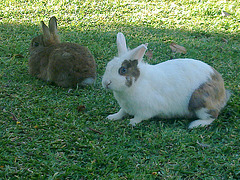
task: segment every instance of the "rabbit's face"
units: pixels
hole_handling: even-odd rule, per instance
[[[131,49],[127,49],[125,38],[123,34],[118,32],[117,39],[118,57],[116,57],[110,61],[107,65],[106,70],[103,76],[102,83],[102,84],[105,89],[109,89],[114,91],[117,92],[122,92],[129,89],[130,88],[132,88],[137,81],[140,75],[139,64],[142,60],[146,50],[148,44],[143,44],[134,49],[130,50]]]
[[[60,39],[57,33],[57,21],[55,17],[51,17],[49,23],[49,27],[47,27],[43,21],[41,23],[43,34],[38,36],[33,39],[32,39],[29,50],[30,52],[32,51],[36,51],[41,50],[42,47],[48,47],[52,45],[54,45],[60,43]]]
[[[140,72],[137,65],[138,65],[138,60],[130,60],[124,59],[126,60],[121,60],[117,57],[115,58],[107,64],[106,70],[103,77],[102,82],[103,87],[106,89],[110,89],[111,90],[120,92],[126,90],[124,89],[129,88],[134,85],[135,81],[136,82],[140,75]]]
[[[46,47],[48,47],[56,43],[53,42],[55,41],[50,41],[49,39],[45,39],[43,35],[40,35],[32,39],[29,49],[30,53],[32,51],[41,50],[41,48]]]
[[[43,37],[44,36],[40,35],[38,36],[33,39],[32,39],[29,49],[31,51],[35,49],[40,47],[44,47],[43,38]]]

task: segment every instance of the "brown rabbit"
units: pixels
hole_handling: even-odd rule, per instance
[[[95,82],[96,76],[96,64],[93,56],[87,47],[81,46],[77,44],[73,43],[61,43],[59,37],[57,33],[57,21],[55,17],[51,17],[49,21],[49,28],[45,25],[43,21],[41,23],[43,34],[36,37],[32,40],[29,50],[30,54],[29,61],[29,73],[43,80],[53,82],[59,86],[66,87],[75,87],[78,85],[80,86],[91,85]]]

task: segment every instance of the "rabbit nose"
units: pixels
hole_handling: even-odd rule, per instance
[[[104,83],[106,88],[108,89],[110,84],[112,83],[111,80],[106,81]]]

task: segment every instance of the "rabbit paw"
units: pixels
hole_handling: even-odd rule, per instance
[[[136,124],[140,123],[142,120],[141,119],[133,118],[134,119],[130,119],[130,121],[129,125],[136,126]]]
[[[119,120],[123,118],[126,114],[126,112],[122,109],[120,109],[120,111],[118,113],[112,114],[108,116],[107,115],[107,119],[112,120]]]
[[[207,120],[196,120],[190,123],[190,124],[188,128],[191,129],[200,127],[204,127],[209,125],[215,120],[213,119],[209,119]]]
[[[118,113],[113,114],[109,115],[108,114],[107,119],[112,120],[118,120],[122,118],[122,117],[119,116]]]

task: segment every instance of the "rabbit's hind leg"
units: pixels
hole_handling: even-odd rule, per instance
[[[79,84],[83,86],[92,85],[95,83],[95,79],[91,77],[85,79]]]
[[[206,108],[202,108],[196,111],[195,112],[196,116],[200,119],[198,120],[196,120],[190,123],[189,128],[190,129],[192,129],[198,127],[202,127],[210,125],[215,119],[216,113],[218,114],[217,112],[213,110],[209,110]]]

